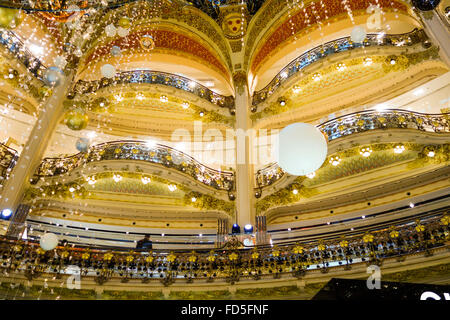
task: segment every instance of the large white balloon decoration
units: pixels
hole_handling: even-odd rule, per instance
[[[40,239],[40,245],[42,249],[46,251],[52,250],[57,247],[58,241],[58,237],[53,233],[45,233]]]
[[[364,28],[358,26],[354,28],[351,33],[351,41],[357,43],[362,43],[366,37],[366,32]]]
[[[325,137],[320,130],[311,124],[303,123],[294,123],[283,128],[279,134],[279,151],[278,164],[284,171],[292,175],[302,176],[313,172],[321,167],[327,156],[327,142]]]
[[[115,76],[116,72],[116,70],[114,66],[110,64],[106,64],[101,67],[101,73],[103,77],[109,78],[113,78]]]

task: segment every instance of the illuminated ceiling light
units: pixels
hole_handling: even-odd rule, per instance
[[[200,112],[199,115],[201,117],[205,116],[204,115],[204,112]]]
[[[86,180],[87,181],[89,185],[93,185],[97,182],[94,177],[87,177]]]
[[[145,146],[149,149],[151,149],[155,147],[156,146],[156,142],[152,140],[149,140],[145,142]]]
[[[204,235],[200,234],[199,233],[199,237],[202,237]]]
[[[194,89],[196,86],[196,82],[192,81],[190,81],[188,85],[190,89]]]
[[[182,102],[182,107],[183,109],[187,109],[189,107],[189,103],[188,102],[184,102],[183,104]]]
[[[173,184],[169,185],[168,184],[168,189],[172,192],[173,192],[177,189],[176,185],[171,185]]]
[[[279,103],[281,106],[285,106],[286,105],[286,101],[284,99],[280,99],[279,102]]]
[[[298,190],[296,189],[295,189],[292,191],[294,195],[297,195],[298,194]]]
[[[86,135],[89,139],[93,139],[97,137],[97,135],[95,131],[91,131],[86,134]]]
[[[337,70],[340,71],[344,71],[346,69],[346,65],[342,63],[339,63],[337,66]]]
[[[191,200],[191,202],[196,202],[197,198],[196,200],[196,197],[192,197]]]
[[[69,191],[73,193],[75,190],[75,188],[71,187],[70,186]]]
[[[300,86],[296,85],[293,87],[293,92],[296,93],[302,92],[300,91],[302,90]]]
[[[410,202],[412,203],[409,203],[409,205],[411,208],[415,208],[413,207],[415,206],[414,203]]]
[[[390,61],[391,66],[392,65],[395,65],[396,63],[396,59],[392,58]]]
[[[369,157],[373,151],[370,147],[366,147],[368,148],[363,148],[360,150],[360,154],[364,157]]]
[[[360,218],[365,219],[365,215],[364,215]]]
[[[333,156],[335,157],[331,157],[329,161],[329,163],[333,165],[334,166],[340,165],[338,164],[340,163],[342,159],[338,156]]]
[[[316,81],[316,82],[321,80],[321,75],[319,73],[315,73],[312,77],[313,80]]]
[[[144,95],[141,93],[140,93],[136,95],[136,98],[141,101],[144,99]]]
[[[434,157],[435,156],[435,152],[433,151],[429,151],[427,154],[428,157]]]
[[[44,54],[44,48],[38,45],[34,44],[30,44],[28,47],[31,52],[36,56],[39,56]]]
[[[142,177],[141,180],[144,185],[145,185],[151,182],[151,179],[148,177]]]
[[[163,96],[160,97],[160,101],[165,103],[168,102],[168,97],[163,95]]]
[[[363,64],[364,66],[368,66],[372,65],[373,61],[371,58],[365,58]]]
[[[310,179],[314,178],[316,174],[315,172],[312,172],[305,175]]]
[[[113,175],[113,180],[116,182],[118,182],[122,180],[124,178],[120,175]]]
[[[418,88],[420,89],[417,89],[411,93],[415,96],[420,96],[424,94],[425,92],[426,91],[422,88]]]
[[[10,209],[3,209],[1,213],[1,216],[4,218],[9,218],[12,214],[12,210]]]
[[[280,76],[285,79],[286,78],[288,77],[288,73],[285,71],[281,73]]]
[[[402,145],[397,145],[396,147],[395,145],[394,152],[394,153],[399,154],[403,153],[405,149],[406,148]]]
[[[123,101],[124,98],[119,94],[117,95],[114,96],[114,97],[117,102],[119,102]]]

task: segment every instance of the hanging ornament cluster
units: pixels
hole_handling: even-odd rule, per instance
[[[65,117],[64,122],[67,126],[69,128],[72,130],[78,131],[83,129],[87,126],[89,118],[87,114],[81,109],[79,108],[75,108],[67,113]]]

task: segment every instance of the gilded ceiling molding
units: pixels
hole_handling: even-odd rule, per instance
[[[170,52],[175,51],[177,54],[186,56],[190,58],[194,57],[213,67],[227,79],[229,78],[228,69],[204,46],[192,38],[182,34],[168,30],[160,29],[152,29],[133,33],[126,37],[116,39],[103,46],[97,48],[88,56],[84,62],[85,66],[89,64],[93,61],[103,56],[109,56],[112,46],[117,46],[126,49],[123,51],[132,50],[135,52],[143,52],[145,51],[141,48],[140,37],[147,34],[153,36],[155,44],[155,48],[151,52],[158,52],[160,49],[163,52]]]
[[[300,10],[296,13],[292,15],[291,19],[287,19],[280,23],[276,28],[266,39],[259,48],[254,50],[252,55],[251,70],[254,75],[264,61],[273,51],[289,41],[294,35],[298,36],[299,33],[306,32],[311,26],[315,26],[317,21],[316,15],[319,15],[322,22],[332,19],[338,18],[347,19],[347,11],[339,0],[325,0],[325,6],[319,8],[315,7],[315,14],[311,5],[306,6],[305,9],[309,17],[309,24],[305,20],[305,14],[303,10]],[[348,2],[354,16],[367,14],[366,9],[371,4],[369,0],[358,0]],[[408,12],[408,7],[399,1],[381,0],[379,2],[384,11],[396,9],[406,13]]]

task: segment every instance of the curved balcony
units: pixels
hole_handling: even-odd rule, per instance
[[[0,180],[4,180],[8,178],[10,172],[16,163],[18,156],[18,152],[15,150],[4,145],[5,144],[0,144]]]
[[[179,171],[192,177],[198,181],[208,186],[219,190],[230,191],[234,189],[235,177],[233,172],[223,171],[219,171],[205,166],[186,154],[170,147],[158,144],[153,145],[149,145],[144,141],[114,141],[92,146],[87,153],[81,153],[65,158],[45,158],[37,169],[36,178],[57,176],[68,172],[89,162],[98,162],[108,160],[128,160],[143,161],[164,166]]]
[[[41,62],[40,60],[35,57],[28,49],[22,41],[16,36],[14,32],[4,29],[0,29],[0,44],[3,46],[13,55],[39,80],[43,81],[42,75],[46,68]]]
[[[257,91],[253,94],[252,105],[257,105],[265,101],[269,97],[284,83],[308,66],[331,55],[338,53],[365,47],[384,46],[391,46],[400,47],[411,46],[422,42],[428,39],[424,31],[416,29],[407,34],[387,35],[381,37],[377,34],[368,34],[364,43],[353,43],[349,37],[340,38],[326,43],[321,46],[312,49],[304,53],[291,62],[278,73],[265,88]]]
[[[421,220],[410,221],[376,229],[367,232],[326,239],[290,243],[278,246],[257,246],[252,250],[244,249],[238,238],[233,238],[222,249],[193,251],[157,250],[148,252],[142,251],[104,250],[96,248],[86,248],[59,246],[55,250],[45,251],[41,249],[38,242],[30,241],[25,242],[1,239],[0,246],[0,265],[5,271],[24,274],[29,280],[45,275],[61,276],[70,274],[69,269],[76,267],[83,276],[93,277],[99,285],[114,278],[122,279],[121,281],[139,280],[144,283],[160,281],[165,286],[172,284],[178,280],[188,280],[188,284],[197,281],[224,281],[233,283],[242,280],[251,280],[289,278],[301,278],[311,272],[318,271],[327,273],[340,267],[346,270],[364,263],[381,265],[384,260],[395,258],[400,262],[410,255],[422,254],[426,257],[433,255],[434,250],[448,250],[449,230],[449,215],[438,214]]]
[[[72,96],[74,93],[81,94],[92,93],[98,90],[115,85],[128,84],[157,84],[171,87],[188,92],[220,107],[231,109],[234,108],[234,98],[231,96],[224,96],[216,93],[204,86],[187,78],[174,74],[156,71],[142,70],[137,70],[133,71],[121,72],[111,79],[105,78],[93,81],[86,81],[80,80],[74,85]]]
[[[382,111],[370,110],[345,115],[323,123],[317,126],[327,137],[329,142],[339,138],[358,133],[374,130],[384,130],[392,128],[401,129],[413,129],[421,131],[439,133],[450,133],[449,113],[437,114],[427,114],[396,109],[387,109]],[[283,177],[284,171],[279,167],[277,163],[272,163],[257,171],[255,175],[257,186],[261,188],[271,185]]]

